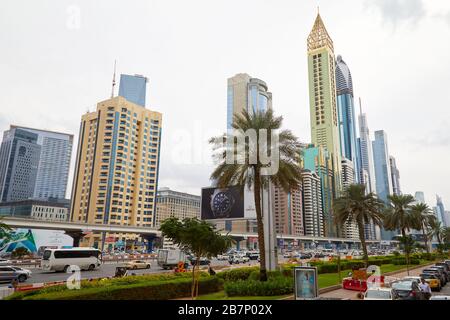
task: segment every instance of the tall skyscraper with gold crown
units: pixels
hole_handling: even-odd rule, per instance
[[[326,192],[332,194],[332,198],[338,197],[341,186],[341,158],[338,125],[338,118],[336,100],[335,61],[333,42],[327,31],[319,13],[318,13],[312,29],[307,39],[309,88],[310,108],[311,136],[312,142],[316,147],[325,149],[331,161],[332,183],[331,189]],[[335,235],[331,214],[331,202],[329,203],[324,203],[324,210],[328,224],[325,231],[329,235]]]

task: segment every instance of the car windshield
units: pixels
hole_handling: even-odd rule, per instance
[[[368,290],[366,293],[366,298],[384,299],[390,299],[391,297],[391,295],[389,291],[373,290]]]
[[[412,285],[412,281],[402,281],[398,282],[395,282],[391,284],[392,288],[398,290],[411,290]]]

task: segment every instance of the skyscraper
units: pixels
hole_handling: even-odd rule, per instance
[[[424,192],[420,191],[416,191],[418,192],[415,192],[415,196],[414,196],[417,202],[420,203],[426,203],[425,200]]]
[[[436,195],[436,207],[437,211],[436,212],[438,220],[443,225],[441,226],[446,227],[450,226],[450,221],[448,221],[446,220],[445,209],[443,204],[442,199],[440,196]]]
[[[358,143],[360,154],[360,169],[362,173],[360,176],[360,180],[359,183],[366,185],[367,192],[376,192],[376,183],[375,172],[373,163],[373,159],[372,146],[370,135],[370,131],[368,125],[366,113],[362,113],[361,106],[361,100],[360,102],[360,107],[359,124],[360,138],[358,138]],[[363,169],[367,172],[368,181],[363,180],[365,176]]]
[[[147,109],[142,106],[129,101],[120,96],[97,103],[97,110],[83,115],[81,121],[76,166],[72,191],[71,220],[76,222],[80,221],[88,223],[128,225],[154,227],[156,190],[157,192],[162,116],[161,113]],[[83,240],[84,245],[103,247],[106,234],[101,237],[97,234],[92,234]],[[128,237],[136,237],[135,234]]]
[[[333,196],[336,197],[340,189],[341,178],[340,177],[341,155],[339,139],[337,107],[336,106],[336,79],[335,62],[333,42],[327,31],[319,13],[318,13],[312,29],[307,39],[308,59],[309,91],[311,132],[312,142],[315,146],[319,146],[324,148],[328,151],[331,162],[334,180],[333,185]]]
[[[303,218],[302,184],[299,184],[297,187],[293,188],[288,192],[284,191],[282,187],[273,186],[273,210],[275,221],[275,229],[277,234],[294,235],[300,236],[304,235]]]
[[[302,160],[304,169],[308,170],[311,172],[316,173],[320,180],[321,194],[321,210],[323,217],[324,228],[326,236],[337,236],[337,231],[332,214],[332,207],[334,196],[334,175],[332,161],[328,151],[323,146],[315,147],[314,145],[310,145],[303,150]]]
[[[148,79],[141,75],[133,75],[135,76],[129,75],[121,74],[120,79],[119,92],[119,96],[123,97],[128,101],[141,106],[145,107],[146,97],[146,86]]]
[[[392,188],[393,194],[399,195],[401,194],[400,181],[400,177],[399,170],[396,164],[396,160],[393,156],[389,156],[389,160],[391,175],[392,184]]]
[[[323,211],[322,212],[321,180],[317,174],[308,170],[303,170],[302,174],[303,200],[304,232],[306,236],[310,236],[321,237],[325,236],[324,222]]]
[[[266,83],[259,79],[250,77],[248,74],[240,73],[228,79],[227,96],[227,130],[232,129],[233,115],[236,114],[240,114],[245,108],[248,112],[257,111],[265,111],[270,108],[272,108],[272,94],[268,91],[268,87]]]
[[[354,176],[355,172],[353,164],[350,160],[346,158],[342,158],[342,185],[343,189],[347,188],[354,183]],[[359,237],[358,228],[356,222],[349,219],[343,226],[342,233],[343,238],[356,239]]]
[[[196,195],[175,191],[168,188],[161,188],[157,191],[156,206],[155,227],[159,228],[163,221],[171,217],[175,217],[180,219],[189,218],[200,218],[201,197]]]
[[[38,171],[39,162],[41,150],[41,146],[37,143],[38,135],[20,128],[11,127],[11,129],[4,132],[3,140],[0,149],[0,202],[5,202],[25,200],[33,197],[35,188],[36,178]]]
[[[354,107],[354,101],[352,77],[349,68],[340,55],[338,55],[336,63],[336,81],[337,99],[338,121],[341,156],[351,161],[354,168],[355,175],[354,176],[355,182],[360,181],[359,154],[357,150],[356,129],[356,121]]]
[[[373,142],[373,152],[374,162],[376,181],[376,192],[379,198],[387,204],[389,203],[388,196],[393,193],[392,181],[391,168],[389,160],[388,144],[387,139],[387,134],[382,130],[378,130],[380,131],[375,131],[375,139]],[[382,240],[391,240],[397,233],[383,229],[381,231],[381,236]]]

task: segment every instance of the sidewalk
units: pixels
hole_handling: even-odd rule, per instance
[[[361,300],[357,298],[358,291],[355,291],[343,289],[338,289],[320,295],[320,297],[329,298],[338,298],[342,299],[359,300]],[[412,268],[411,267],[409,276],[419,276],[421,272],[421,270],[428,266],[433,265],[433,262],[428,265]],[[385,275],[394,276],[400,278],[407,276],[407,273],[405,269],[404,271],[403,271],[388,273]]]

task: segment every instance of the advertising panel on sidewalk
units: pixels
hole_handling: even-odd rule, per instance
[[[295,267],[294,272],[294,278],[295,298],[296,300],[313,299],[318,297],[318,275],[316,267]]]

